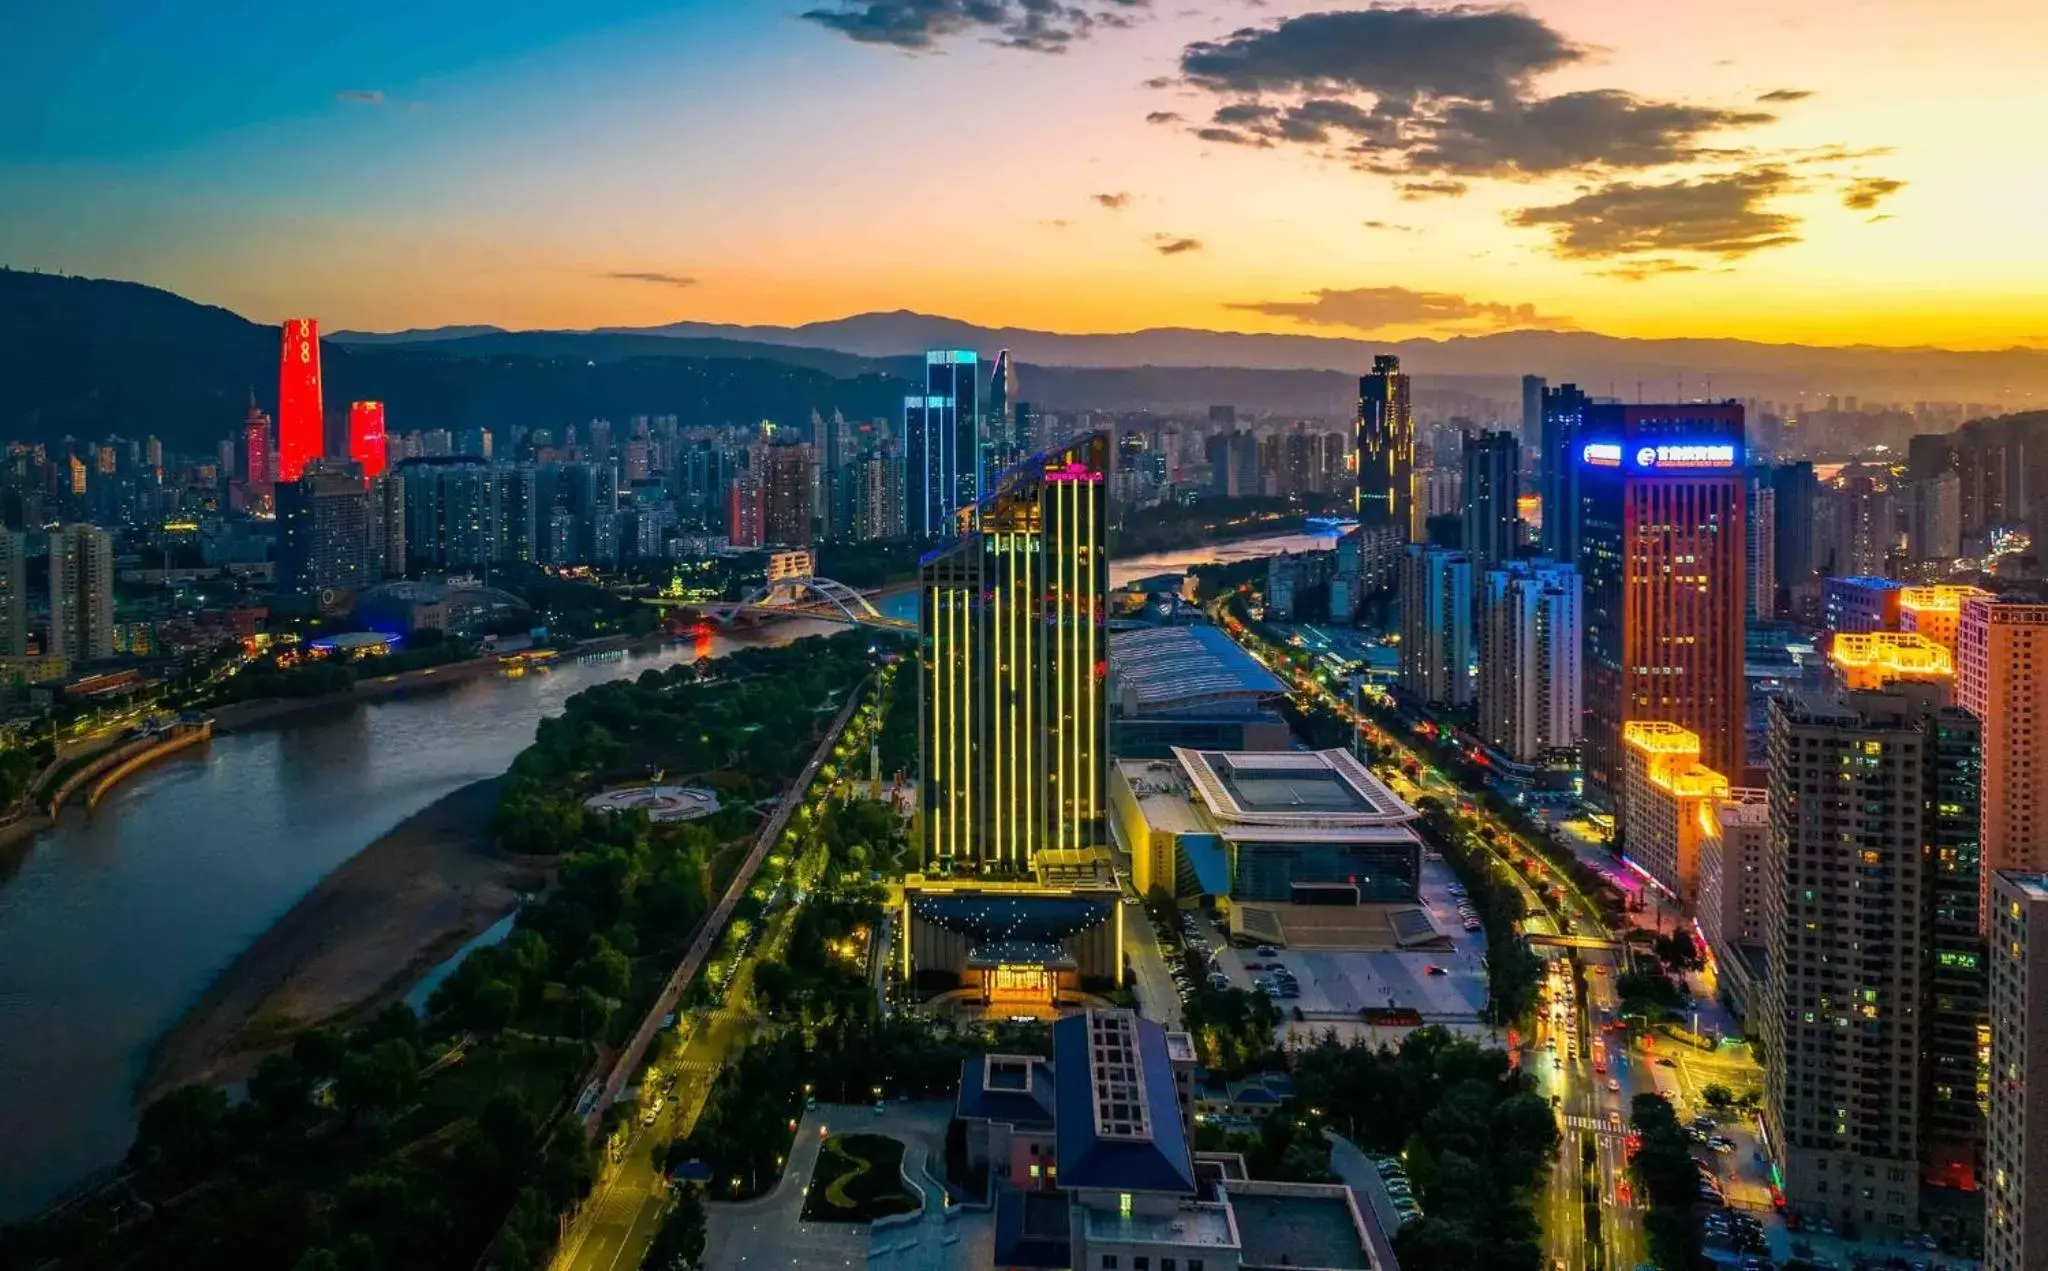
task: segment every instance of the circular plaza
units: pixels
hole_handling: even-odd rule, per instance
[[[590,797],[584,804],[585,810],[615,814],[631,810],[643,811],[655,823],[687,822],[719,811],[720,804],[716,793],[709,789],[671,785],[650,784],[611,789]]]

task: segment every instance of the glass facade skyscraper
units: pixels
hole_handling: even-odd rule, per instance
[[[1095,433],[1013,468],[978,506],[975,525],[955,542],[926,556],[921,567],[919,716],[921,841],[928,871],[1024,878],[1051,852],[1088,852],[1106,843],[1106,663],[1108,435]]]
[[[981,500],[985,472],[979,358],[972,350],[933,350],[926,353],[924,393],[905,397],[903,422],[910,501],[908,514],[910,532],[918,537],[945,538],[954,532],[954,513]]]

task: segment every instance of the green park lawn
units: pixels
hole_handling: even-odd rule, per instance
[[[901,1177],[902,1144],[893,1138],[872,1134],[834,1135],[826,1140],[815,1165],[802,1214],[804,1221],[868,1222],[880,1217],[911,1212],[918,1207],[917,1199],[906,1190]]]

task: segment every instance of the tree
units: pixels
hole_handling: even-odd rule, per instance
[[[662,1224],[650,1249],[645,1265],[655,1271],[689,1271],[701,1262],[705,1247],[705,1213],[700,1188],[685,1184],[665,1213]]]
[[[366,1050],[351,1050],[342,1062],[336,1081],[336,1099],[352,1119],[370,1118],[396,1111],[408,1102],[417,1084],[418,1070],[417,1058],[412,1046],[400,1038],[378,1043]]]
[[[139,1165],[156,1165],[177,1178],[189,1178],[216,1164],[225,1147],[224,1123],[228,1109],[226,1092],[209,1086],[189,1085],[176,1088],[148,1106],[142,1113],[129,1159]]]

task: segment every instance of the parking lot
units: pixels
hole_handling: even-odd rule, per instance
[[[1274,945],[1234,948],[1222,926],[1202,915],[1183,912],[1172,936],[1209,951],[1217,984],[1268,991],[1289,1014],[1298,1009],[1304,1020],[1355,1020],[1363,1008],[1415,1009],[1431,1022],[1476,1023],[1486,1000],[1483,932],[1465,930],[1455,879],[1441,860],[1427,860],[1423,866],[1422,901],[1436,929],[1447,938],[1449,947],[1418,949],[1292,949]]]

